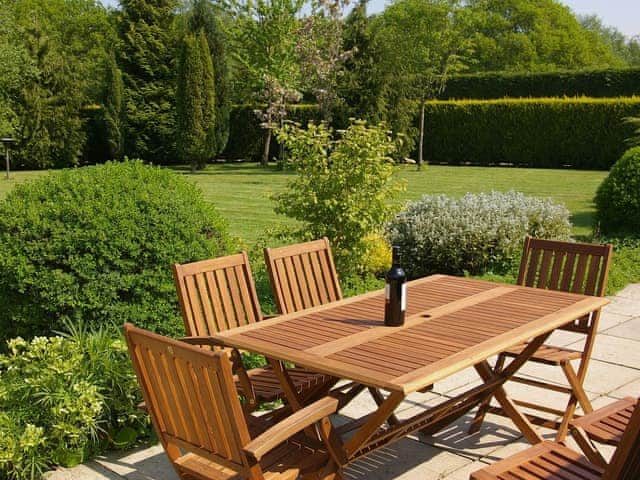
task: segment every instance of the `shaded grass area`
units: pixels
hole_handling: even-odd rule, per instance
[[[608,172],[487,167],[427,166],[418,172],[414,165],[398,168],[397,176],[406,182],[407,189],[400,198],[401,203],[419,198],[423,194],[442,193],[455,196],[461,196],[468,192],[480,192],[517,190],[529,195],[548,197],[565,204],[572,214],[575,238],[579,240],[591,240],[595,208],[592,200],[598,186]],[[227,220],[232,234],[241,238],[249,249],[256,241],[267,229],[292,222],[275,214],[270,196],[283,188],[293,173],[280,171],[273,167],[263,168],[256,164],[240,163],[209,165],[205,170],[192,174],[187,167],[171,167],[197,184],[202,190],[206,199],[212,202]],[[617,244],[609,282],[611,292],[617,291],[630,282],[640,282],[640,242],[626,242]],[[12,173],[12,180],[0,179],[0,199],[15,185],[43,175],[48,172],[17,172]],[[513,281],[514,273],[503,276],[489,276],[496,280]]]

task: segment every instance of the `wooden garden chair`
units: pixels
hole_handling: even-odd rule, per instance
[[[252,417],[252,423],[248,424],[237,395],[228,350],[211,351],[155,334],[126,323],[124,330],[134,368],[155,429],[168,457],[180,478],[186,480],[243,480],[291,480],[309,472],[308,478],[337,478],[335,474],[323,477],[316,473],[328,463],[327,450],[320,441],[298,434],[306,428],[318,423],[323,436],[329,440],[335,437],[328,417],[336,411],[338,400],[328,397],[319,400],[269,428],[258,428],[260,419]]]
[[[605,295],[608,272],[613,250],[611,245],[598,245],[582,243],[574,243],[537,239],[528,236],[525,240],[523,253],[517,281],[518,285],[598,296]],[[599,311],[564,326],[561,330],[583,334],[585,338],[585,344],[582,351],[568,349],[545,344],[539,348],[529,361],[562,368],[570,386],[567,387],[517,376],[512,377],[513,381],[570,395],[565,411],[529,402],[514,400],[517,405],[563,417],[560,423],[545,421],[539,417],[531,417],[534,422],[547,425],[551,423],[558,429],[556,440],[561,441],[566,437],[569,422],[573,417],[578,402],[586,414],[593,411],[592,405],[582,388],[593,348],[600,315]],[[491,399],[487,399],[480,407],[468,432],[473,433],[478,431],[488,411],[499,414],[503,413],[498,409],[490,408],[489,403]],[[517,357],[528,345],[523,344],[499,354],[495,367],[496,371],[502,371],[507,357]],[[577,373],[571,364],[571,360],[579,360]]]
[[[638,480],[640,476],[640,402],[635,407],[620,442],[609,465],[604,468],[591,462],[585,457],[558,443],[552,442],[542,442],[502,461],[471,474],[471,480]]]
[[[321,305],[342,299],[342,294],[328,239],[324,237],[323,239],[277,248],[265,248],[264,253],[277,309],[282,315]]]
[[[180,305],[187,335],[183,340],[193,344],[207,345],[209,335],[261,321],[263,317],[260,307],[247,255],[244,251],[238,254],[186,264],[174,264],[173,271]],[[242,366],[242,360],[239,352],[235,349],[232,353],[238,389],[247,399],[247,408],[253,409],[261,402],[271,402],[285,397],[278,374],[269,366],[247,370]],[[329,380],[327,376],[299,368],[291,368],[289,372],[293,388],[298,392],[311,394],[323,388]]]
[[[606,445],[618,446],[635,408],[638,406],[639,400],[632,397],[627,397],[571,421],[569,427],[572,435],[581,449],[592,463],[605,467],[608,463],[591,442],[596,441]]]

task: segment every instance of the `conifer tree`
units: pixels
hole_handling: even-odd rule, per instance
[[[125,88],[127,129],[125,141],[127,155],[155,162],[168,162],[174,160],[175,148],[174,142],[175,130],[175,79],[173,59],[175,52],[175,35],[172,27],[178,0],[120,0],[121,8],[119,16],[119,34],[121,42],[118,61],[122,71]]]
[[[124,114],[123,107],[124,107],[123,94],[124,86],[121,72],[117,65],[114,54],[108,60],[106,71],[104,101],[104,115],[106,140],[109,150],[109,155],[111,159],[121,159],[123,152]]]
[[[215,154],[215,115],[214,72],[210,53],[205,35],[202,31],[196,35],[190,34],[185,36],[182,42],[179,59],[176,99],[177,121],[177,144],[179,157],[182,161],[190,163],[192,171],[203,168],[208,160]]]
[[[225,16],[222,11],[215,10],[210,0],[192,0],[191,9],[188,16],[187,25],[188,31],[195,33],[202,30],[205,35],[213,64],[216,104],[215,155],[221,153],[227,145],[229,134],[229,122],[231,107],[231,93],[229,59],[227,48],[229,41],[224,29]]]

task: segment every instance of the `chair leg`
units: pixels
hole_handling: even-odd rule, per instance
[[[479,406],[475,416],[468,430],[468,434],[473,434],[477,433],[480,429],[489,410],[491,401],[493,397],[490,396],[482,402]],[[505,355],[500,354],[497,359],[494,367],[494,371],[498,373],[501,372],[504,366],[505,359]]]
[[[591,413],[593,409],[592,405],[585,392],[581,383],[569,361],[561,363],[561,366],[570,385],[571,385],[573,392],[570,396],[566,409],[556,436],[556,441],[560,442],[564,440],[568,432],[569,423],[573,418],[578,402],[585,413]]]
[[[591,441],[583,430],[572,425],[570,428],[572,436],[586,457],[594,464],[603,468],[607,468],[607,463],[602,455],[593,445]]]

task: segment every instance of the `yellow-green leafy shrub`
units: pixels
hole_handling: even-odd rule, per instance
[[[138,387],[129,359],[125,342],[121,337],[105,329],[92,333],[75,328],[71,336],[37,337],[28,342],[18,337],[7,342],[8,352],[0,356],[0,478],[37,479],[45,471],[55,465],[71,466],[86,460],[94,454],[109,447],[126,447],[148,434],[149,427],[147,417],[136,408],[141,399]]]

